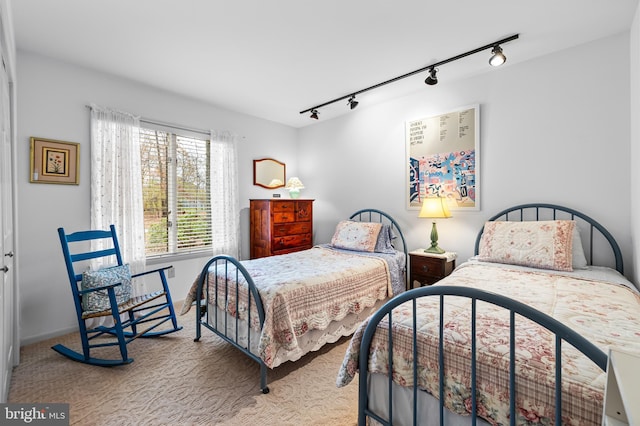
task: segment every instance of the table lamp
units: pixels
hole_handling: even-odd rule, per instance
[[[299,197],[300,193],[300,189],[304,189],[304,185],[303,184],[298,177],[291,177],[287,182],[285,188],[289,190],[290,197],[294,199],[300,198]]]
[[[439,218],[450,218],[451,214],[448,208],[446,199],[441,197],[426,197],[424,200],[418,217],[435,219]],[[435,220],[432,222],[431,239],[431,246],[423,251],[427,253],[432,253],[441,254],[446,252],[438,246],[438,234]]]

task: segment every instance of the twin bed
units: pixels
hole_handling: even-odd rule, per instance
[[[491,218],[477,237],[475,258],[462,264],[449,276],[433,286],[409,291],[391,300],[364,323],[354,334],[337,379],[337,386],[346,386],[359,372],[359,424],[364,425],[368,419],[380,424],[408,425],[507,424],[561,424],[592,425],[601,424],[607,351],[612,348],[640,356],[640,295],[632,284],[623,277],[623,263],[619,247],[609,232],[591,218],[574,210],[554,205],[539,204],[515,206]]]
[[[361,210],[338,225],[331,243],[300,252],[241,262],[227,256],[216,256],[206,263],[186,300],[183,313],[194,303],[198,310],[196,340],[200,339],[202,326],[214,332],[260,363],[260,388],[267,393],[266,371],[286,361],[294,361],[323,345],[354,334],[337,377],[337,386],[345,386],[359,375],[359,424],[374,423],[399,425],[513,424],[601,424],[607,351],[612,348],[640,355],[640,294],[624,276],[621,251],[609,232],[590,217],[571,209],[551,204],[526,204],[504,210],[488,220],[476,239],[476,257],[460,265],[451,275],[435,285],[406,291],[406,240],[394,219],[378,210]]]
[[[234,258],[224,255],[216,256],[209,260],[194,283],[183,305],[182,314],[194,303],[201,314],[196,323],[196,341],[200,339],[202,326],[207,328],[241,350],[260,365],[260,384],[263,394],[269,391],[266,378],[267,368],[274,368],[286,361],[295,361],[305,354],[353,333],[361,323],[391,297],[403,292],[406,287],[407,246],[403,234],[395,220],[385,213],[374,209],[365,209],[352,214],[349,219],[338,224],[331,242],[298,252],[240,262]]]

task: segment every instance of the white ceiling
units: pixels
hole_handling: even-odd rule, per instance
[[[461,0],[451,1],[409,0],[159,0],[11,0],[17,49],[44,55],[127,78],[204,101],[221,107],[297,127],[316,123],[301,111],[515,34],[521,38],[503,45],[509,66],[538,56],[629,30],[639,0]],[[441,85],[472,75],[490,71],[489,50],[442,66],[438,75]],[[430,90],[423,82],[426,72],[359,95],[360,107],[419,90]],[[344,100],[320,110],[320,121],[350,112]],[[600,63],[601,52],[594,52],[594,70]]]

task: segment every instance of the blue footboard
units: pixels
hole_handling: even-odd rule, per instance
[[[235,258],[225,255],[218,255],[209,260],[203,267],[198,280],[196,302],[197,312],[201,314],[196,316],[196,342],[200,339],[202,325],[207,328],[228,342],[235,346],[260,365],[260,387],[263,393],[268,393],[269,389],[267,385],[267,367],[259,356],[251,352],[251,336],[252,312],[251,305],[255,305],[261,330],[265,320],[265,313],[262,301],[252,278],[243,265]],[[240,311],[240,299],[239,294],[241,281],[246,282],[249,290],[246,310],[247,314],[247,320],[241,320],[238,315],[232,316],[227,314],[227,310],[232,304],[234,313]],[[247,338],[247,342],[241,342],[239,337],[244,334]],[[215,286],[214,292],[210,292],[208,286]],[[210,300],[210,293],[214,294],[215,300]],[[209,277],[214,271],[218,271],[211,278]]]
[[[555,336],[555,425],[562,425],[562,367],[561,351],[563,342],[568,343],[584,354],[603,370],[606,370],[607,355],[583,337],[555,319],[515,300],[493,293],[465,287],[439,285],[411,290],[393,298],[371,317],[363,335],[359,355],[359,412],[358,425],[365,426],[367,416],[385,425],[390,425],[393,418],[393,379],[391,374],[388,378],[388,418],[384,418],[369,408],[368,382],[369,378],[368,370],[371,341],[381,320],[388,318],[388,343],[389,349],[388,370],[393,371],[393,354],[394,335],[392,331],[394,308],[406,302],[412,303],[413,307],[413,425],[419,424],[417,406],[418,392],[423,392],[418,388],[417,335],[416,300],[423,297],[438,297],[440,303],[439,342],[438,352],[439,387],[439,414],[440,424],[444,426],[444,367],[443,324],[445,300],[449,296],[459,296],[471,299],[471,415],[470,424],[475,425],[477,420],[476,357],[476,305],[478,301],[486,302],[503,308],[510,311],[509,330],[509,405],[511,425],[515,424],[516,414],[515,396],[516,382],[515,347],[516,325],[515,321],[516,315],[527,318],[552,332]]]

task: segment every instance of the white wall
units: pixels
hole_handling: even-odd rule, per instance
[[[316,198],[314,214],[315,243],[330,240],[336,221],[363,207],[375,207],[393,214],[404,229],[411,249],[423,246],[428,242],[429,224],[417,218],[417,211],[406,209],[404,122],[478,102],[481,106],[481,210],[477,212],[454,212],[454,218],[438,222],[441,247],[458,252],[461,260],[471,256],[477,230],[488,216],[515,203],[542,201],[568,205],[597,219],[615,235],[625,256],[626,276],[635,277],[631,232],[631,193],[637,193],[637,185],[632,186],[631,160],[640,160],[637,147],[631,155],[629,32],[519,64],[509,65],[466,80],[418,88],[415,94],[377,105],[363,105],[343,117],[315,124],[298,130],[239,114],[138,84],[18,51],[18,123],[19,201],[20,283],[23,344],[76,327],[55,228],[82,229],[89,227],[89,113],[85,105],[92,102],[142,115],[148,118],[196,127],[231,130],[245,137],[240,144],[243,253],[247,257],[247,215],[248,199],[270,197],[272,192],[252,185],[252,158],[272,157],[287,163],[287,176],[299,175],[305,184],[304,198]],[[81,142],[81,182],[79,186],[29,184],[29,136]],[[199,259],[176,264],[176,278],[169,280],[175,300],[180,300],[203,262]],[[606,69],[595,69],[593,60],[607,51]],[[637,55],[638,35],[631,40]]]
[[[480,103],[481,141],[480,212],[453,212],[454,218],[438,221],[440,247],[458,252],[461,260],[472,256],[476,233],[488,217],[509,206],[529,202],[547,202],[561,204],[584,212],[608,227],[619,243],[624,254],[627,276],[632,276],[630,225],[630,195],[629,34],[625,33],[522,63],[502,67],[463,81],[445,83],[446,66],[440,70],[440,83],[436,86],[423,86],[414,94],[382,104],[360,106],[343,117],[318,123],[300,130],[300,174],[307,187],[304,195],[316,198],[315,209],[316,242],[329,240],[337,220],[360,208],[375,207],[393,214],[403,227],[411,249],[425,246],[429,240],[430,223],[417,218],[417,210],[406,210],[404,121],[442,113],[469,104]],[[593,58],[602,57],[606,51],[606,65],[597,67]]]
[[[286,163],[288,175],[297,172],[296,130],[290,127],[228,111],[206,104],[115,77],[18,51],[18,73],[19,77],[17,138],[18,144],[18,160],[19,238],[21,314],[21,341],[25,343],[77,327],[73,306],[56,229],[60,226],[70,230],[90,229],[89,111],[85,105],[93,103],[126,111],[151,119],[202,129],[229,130],[243,137],[239,143],[240,173],[239,184],[243,223],[243,257],[248,257],[248,199],[271,197],[272,192],[253,185],[253,158],[272,157]],[[80,185],[29,184],[29,139],[33,136],[81,143]],[[172,263],[176,268],[176,276],[169,281],[174,300],[182,300],[205,259],[194,259]]]
[[[630,195],[631,203],[631,236],[633,244],[633,249],[632,254],[635,267],[634,274],[634,282],[640,282],[640,169],[636,166],[640,161],[640,44],[640,7],[637,7],[630,33],[630,110],[631,124],[630,151],[631,175],[630,179],[631,185]]]

